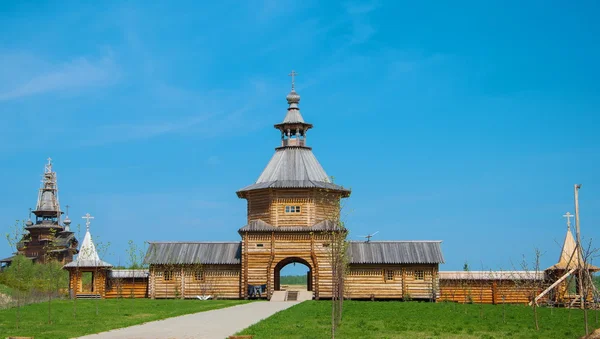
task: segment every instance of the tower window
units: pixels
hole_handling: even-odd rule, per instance
[[[299,206],[285,206],[285,213],[300,213],[301,211],[301,207]]]

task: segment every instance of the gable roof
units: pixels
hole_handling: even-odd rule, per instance
[[[237,192],[240,197],[247,191],[268,188],[320,188],[346,192],[349,196],[350,190],[331,182],[325,171],[312,152],[311,148],[303,147],[283,147],[277,149],[275,153],[255,183],[241,189]]]
[[[241,264],[241,242],[237,242],[151,242],[144,260],[144,264]]]
[[[359,242],[353,241],[349,243],[348,250],[350,258],[350,264],[434,264],[445,263],[441,249],[441,241],[379,241]]]

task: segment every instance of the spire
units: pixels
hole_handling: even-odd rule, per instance
[[[98,254],[92,239],[90,231],[90,220],[95,218],[88,213],[81,218],[86,219],[86,233],[80,247],[78,256],[76,260],[64,266],[67,267],[112,267],[112,265],[101,260]]]
[[[46,226],[60,226],[60,218],[63,213],[60,209],[58,194],[57,176],[53,169],[52,158],[47,158],[48,162],[45,166],[41,187],[40,186],[36,208],[33,212],[36,216],[36,225],[43,224]]]
[[[64,220],[63,219],[63,223],[65,226],[65,230],[66,232],[70,232],[70,228],[71,220],[70,220],[68,215],[69,213],[69,205],[66,205],[66,216]]]
[[[559,258],[557,263],[548,269],[565,270],[569,270],[578,267],[578,265],[583,264],[582,257],[580,248],[578,251],[576,243],[570,228],[571,224],[570,218],[575,217],[568,211],[563,217],[567,218],[567,230],[561,251]],[[590,265],[588,269],[597,270],[598,268]]]
[[[276,148],[275,153],[255,183],[245,187],[236,192],[239,198],[246,198],[246,193],[250,191],[268,188],[319,188],[339,192],[345,197],[350,196],[350,190],[333,183],[330,179],[306,142],[306,132],[314,126],[305,122],[298,107],[300,96],[295,90],[295,77],[299,74],[293,70],[289,74],[292,78],[291,91],[286,98],[289,106],[283,122],[273,126],[281,132],[281,146]]]
[[[275,127],[281,131],[281,138],[282,142],[281,147],[293,146],[298,147],[306,147],[306,132],[313,126],[305,122],[301,114],[298,106],[300,99],[300,95],[295,90],[295,77],[299,74],[293,70],[288,74],[292,79],[290,92],[286,97],[288,107],[286,115],[282,123],[276,124]]]
[[[28,218],[26,222],[26,226],[28,227],[33,226],[33,223],[31,219],[32,210],[33,209],[29,208],[29,213]]]

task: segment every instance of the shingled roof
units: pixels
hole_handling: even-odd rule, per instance
[[[434,264],[445,263],[441,249],[441,241],[370,241],[368,242],[350,242],[348,249],[350,260],[350,264]]]
[[[151,242],[144,260],[144,264],[241,264],[241,242]]]
[[[349,242],[350,264],[436,264],[444,262],[440,246],[441,241],[402,241],[388,242],[373,241],[369,242]],[[241,242],[151,242],[143,264],[241,264]]]
[[[314,155],[310,148],[300,147],[286,147],[282,148],[278,148],[262,173],[254,184],[243,188],[237,192],[240,197],[247,191],[268,188],[319,188],[345,192],[349,195],[350,190],[331,182],[327,174]]]

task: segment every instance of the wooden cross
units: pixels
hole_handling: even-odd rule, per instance
[[[562,216],[566,218],[567,218],[567,222],[568,230],[570,230],[571,222],[571,218],[574,217],[570,212],[566,212],[566,214]]]
[[[86,230],[89,231],[90,221],[90,219],[94,219],[94,217],[92,217],[89,213],[85,213],[87,214],[81,218],[86,219]]]
[[[292,69],[291,73],[288,74],[288,76],[291,76],[292,82],[292,90],[294,90],[295,82],[295,81],[294,77],[298,75],[298,73],[293,70]]]

